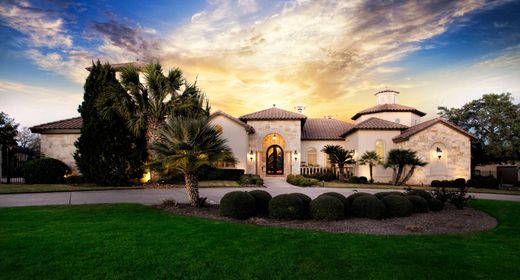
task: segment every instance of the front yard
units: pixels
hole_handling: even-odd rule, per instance
[[[471,205],[494,216],[499,220],[499,226],[491,231],[464,235],[402,236],[385,236],[354,234],[337,234],[314,231],[265,227],[176,215],[145,206],[131,204],[8,208],[0,209],[0,278],[7,279],[127,278],[207,279],[428,279],[517,279],[520,274],[520,218],[520,203],[477,200]]]

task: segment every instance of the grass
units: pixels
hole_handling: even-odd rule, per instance
[[[473,202],[473,207],[489,212],[499,220],[499,226],[491,231],[473,234],[438,236],[379,236],[355,234],[337,234],[314,231],[266,227],[175,215],[144,206],[132,204],[8,208],[0,209],[0,279],[65,279],[74,278],[93,279],[104,278],[219,279],[503,279],[517,279],[520,274],[520,203],[477,200]]]
[[[94,185],[78,185],[56,184],[0,184],[0,194],[28,193],[51,192],[58,192],[81,191],[103,190],[124,189],[136,189],[139,187],[120,187],[108,186],[106,187]]]
[[[319,187],[339,188],[367,189],[402,189],[408,186],[398,186],[383,184],[357,184],[335,181],[325,182],[322,184],[320,181]],[[471,193],[482,193],[499,194],[516,195],[520,195],[520,191],[516,190],[493,189],[485,188],[467,188],[467,191]],[[413,189],[432,190],[436,189],[429,186],[409,186]],[[456,190],[458,189],[452,188],[446,188],[449,190]]]

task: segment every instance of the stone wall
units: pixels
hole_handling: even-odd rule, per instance
[[[441,123],[438,123],[410,137],[408,141],[398,143],[398,147],[404,149],[411,149],[417,151],[418,156],[429,163],[427,166],[418,168],[408,183],[411,184],[420,184],[429,185],[432,180],[451,180],[457,178],[462,178],[469,179],[471,174],[471,139],[467,136]],[[439,160],[436,150],[437,146],[442,148],[442,155]]]
[[[284,174],[285,176],[291,174],[300,174],[300,156],[298,155],[297,160],[294,160],[294,152],[297,151],[300,155],[301,151],[301,121],[297,120],[279,121],[268,120],[266,121],[248,121],[247,123],[255,128],[255,133],[249,135],[249,140],[250,150],[254,151],[256,167],[253,163],[251,169],[264,177],[266,174],[266,150],[268,147],[265,142],[265,137],[271,134],[278,134],[283,138],[284,146]],[[281,138],[276,141],[280,142]]]
[[[74,173],[78,173],[73,155],[76,150],[74,144],[78,138],[79,138],[80,134],[41,134],[41,154],[46,157],[54,158],[62,161],[66,164],[72,169]]]

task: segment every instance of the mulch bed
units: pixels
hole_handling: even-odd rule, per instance
[[[461,210],[448,205],[441,212],[416,213],[409,217],[391,218],[380,220],[376,220],[361,218],[348,218],[344,220],[336,221],[317,221],[309,219],[303,220],[281,221],[264,217],[254,217],[243,221],[219,216],[218,205],[210,205],[204,208],[195,208],[188,205],[183,205],[172,202],[156,206],[166,211],[182,215],[194,216],[218,220],[232,221],[239,223],[279,227],[317,230],[338,233],[358,233],[382,235],[406,235],[439,234],[467,233],[474,232],[485,231],[496,227],[497,223],[496,219],[481,211],[467,207]]]

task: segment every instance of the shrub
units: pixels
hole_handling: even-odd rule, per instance
[[[320,181],[325,181],[327,182],[337,180],[337,176],[333,173],[329,171],[325,172],[319,172],[309,175],[305,176],[307,177],[316,179]]]
[[[305,215],[309,214],[309,210],[310,204],[312,200],[310,197],[304,194],[300,193],[291,193],[290,195],[296,196],[297,197],[301,199],[304,205],[304,213]]]
[[[351,207],[353,202],[358,198],[364,196],[372,196],[372,194],[362,192],[358,192],[351,195],[346,198],[346,207],[349,208]]]
[[[332,196],[340,200],[343,204],[345,208],[349,207],[348,201],[346,197],[343,195],[339,193],[335,192],[327,192],[320,195],[321,196]]]
[[[256,211],[256,202],[254,197],[250,193],[239,191],[234,191],[224,195],[220,202],[219,211],[220,211],[220,215],[237,219],[246,219],[255,215]]]
[[[294,195],[286,194],[283,194],[273,197],[269,203],[269,213],[270,217],[278,219],[287,219],[285,220],[294,219],[300,219],[304,217],[304,204],[302,200],[298,197]]]
[[[361,183],[360,182],[360,181],[359,177],[355,176],[351,176],[350,179],[349,177],[347,181],[350,183],[357,184]]]
[[[412,214],[413,210],[413,204],[406,197],[395,195],[389,195],[382,199],[382,201],[384,204],[386,208],[386,213],[388,216],[395,217],[400,217],[409,216]]]
[[[454,187],[458,188],[461,189],[459,188],[464,188],[466,184],[466,180],[463,178],[458,178],[453,181],[453,183]]]
[[[359,217],[374,219],[380,219],[384,216],[385,210],[385,205],[376,197],[372,195],[364,195],[366,196],[361,196],[355,199],[352,204],[352,212],[354,216]]]
[[[305,177],[301,175],[294,175],[290,174],[292,175],[288,175],[286,181],[291,184],[293,185],[306,187],[307,186],[317,185],[319,183],[318,180],[310,178]]]
[[[339,220],[344,218],[345,211],[343,202],[336,197],[327,195],[322,195],[311,201],[310,206],[310,214],[313,219],[320,220]]]
[[[64,176],[70,172],[70,168],[66,164],[59,160],[51,158],[41,158],[39,159],[30,160],[25,163],[24,170],[23,174],[24,174],[25,183],[32,184],[45,184],[62,183],[65,181]]]
[[[239,184],[242,185],[263,185],[263,179],[258,175],[249,174],[245,174],[240,177]]]
[[[379,192],[374,194],[377,198],[381,200],[382,199],[387,196],[393,194],[390,192]]]
[[[478,177],[480,187],[485,188],[490,188],[495,189],[493,188],[498,188],[498,183],[497,179],[493,176],[491,175],[487,175],[489,176],[482,176]]]
[[[244,174],[244,170],[242,169],[230,169],[208,168],[203,168],[199,173],[199,180],[228,180],[239,181]]]
[[[413,212],[416,213],[423,213],[428,212],[429,207],[428,204],[427,200],[421,196],[417,195],[409,195],[405,197],[412,203],[413,207]]]
[[[431,182],[431,187],[437,188],[442,186],[442,182],[438,180],[434,180],[432,181]]]
[[[453,184],[453,182],[448,180],[442,180],[441,183],[441,187],[449,188],[454,187]]]
[[[359,183],[363,184],[367,184],[368,182],[368,181],[367,177],[363,176],[362,176],[360,177],[359,178]]]
[[[268,192],[261,190],[254,190],[249,192],[249,193],[255,200],[255,204],[256,212],[258,215],[267,216],[269,213],[269,202],[272,198],[272,197]]]
[[[410,195],[417,195],[423,197],[425,200],[433,198],[432,197],[432,195],[428,192],[424,190],[410,190],[405,194]]]
[[[444,207],[444,203],[438,199],[432,198],[427,200],[429,209],[432,211],[436,212],[441,211]]]
[[[470,179],[466,182],[466,186],[472,188],[478,188],[480,187],[479,182],[478,180],[474,179]]]
[[[65,177],[65,183],[68,184],[76,185],[79,184],[83,184],[88,183],[85,177],[81,175],[74,175],[70,176],[69,175],[66,179]]]

